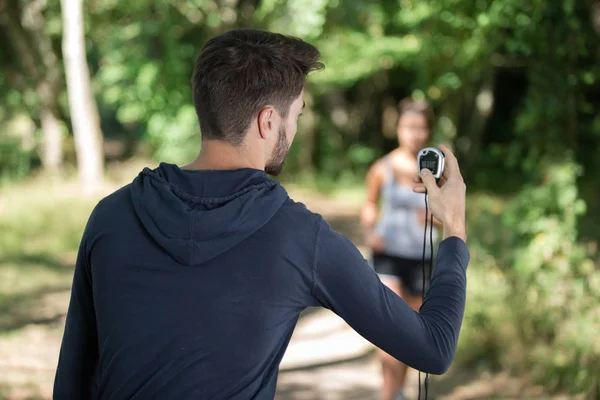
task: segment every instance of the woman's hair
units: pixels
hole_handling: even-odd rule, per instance
[[[431,105],[425,100],[414,99],[409,97],[403,99],[399,102],[397,107],[398,111],[398,118],[402,117],[405,114],[411,112],[418,113],[422,115],[426,118],[429,129],[432,129],[434,124],[434,114]]]

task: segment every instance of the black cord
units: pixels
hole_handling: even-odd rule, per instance
[[[422,300],[423,302],[425,297],[426,279],[426,269],[425,265],[426,259],[426,249],[427,227],[427,217],[428,207],[427,196],[427,192],[425,192],[425,224],[423,244],[422,265],[422,273],[423,271],[422,280]],[[418,400],[421,400],[421,371],[419,371]],[[425,399],[427,396],[425,394]]]
[[[423,274],[422,281],[423,290],[422,291],[422,301],[424,301],[426,292],[426,249],[428,220],[427,219],[428,209],[427,192],[425,192],[425,225],[424,236],[423,249],[422,270]],[[430,232],[430,246],[431,252],[429,274],[429,281],[430,283],[433,275],[433,213],[430,218]],[[424,382],[424,399],[427,400],[428,394],[428,386],[429,378],[426,372]],[[418,400],[421,400],[421,371],[419,371],[419,377]]]
[[[428,208],[427,195],[427,191],[425,194],[425,228],[424,233],[423,252],[422,267],[423,271],[422,282],[423,289],[422,294],[422,300],[426,299],[425,298],[426,280],[426,269],[425,265],[426,257],[426,239],[428,223],[427,218]]]
[[[430,286],[431,282],[433,275],[434,268],[433,263],[433,235],[433,214],[431,214],[430,219],[430,244],[431,254],[430,261],[429,280],[429,284]]]
[[[429,282],[429,287],[431,284],[431,282],[433,274],[433,214],[431,214],[430,219],[430,227],[429,225],[430,233],[430,248],[431,252],[430,257]],[[425,388],[425,400],[427,400],[428,396],[428,390],[429,378],[427,373],[425,376],[424,386]]]

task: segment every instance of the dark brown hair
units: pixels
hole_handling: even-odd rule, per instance
[[[429,130],[433,128],[434,122],[435,117],[431,105],[425,100],[415,99],[408,97],[400,101],[397,106],[398,112],[398,118],[402,117],[405,114],[411,112],[418,113],[422,115],[426,118]]]
[[[196,61],[192,79],[193,99],[203,138],[225,140],[236,146],[243,141],[245,132],[254,116],[266,105],[273,105],[283,118],[287,117],[291,104],[300,94],[304,86],[307,75],[312,71],[322,69],[324,65],[319,61],[320,53],[315,47],[297,38],[275,33],[250,29],[236,29],[212,38],[206,43]]]

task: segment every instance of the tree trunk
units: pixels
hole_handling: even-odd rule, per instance
[[[41,157],[44,168],[49,172],[53,179],[58,179],[61,175],[61,170],[63,158],[63,148],[62,131],[59,119],[57,117],[52,109],[42,105],[40,112],[41,127],[43,135]]]
[[[63,20],[63,52],[64,56],[69,104],[75,142],[79,176],[84,192],[89,193],[99,187],[103,181],[104,160],[102,143],[103,139],[96,103],[91,90],[90,75],[87,63],[84,39],[82,0],[61,0],[61,5]]]
[[[589,5],[592,24],[592,25],[596,33],[600,34],[600,1],[594,1]]]

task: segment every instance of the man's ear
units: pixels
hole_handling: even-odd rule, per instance
[[[270,135],[271,135],[275,128],[275,121],[277,116],[277,112],[273,106],[266,106],[259,111],[257,119],[259,131],[259,133],[262,139],[268,139]]]

